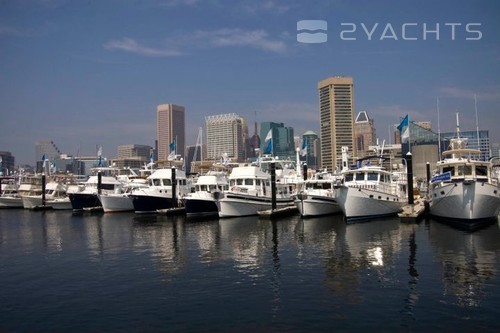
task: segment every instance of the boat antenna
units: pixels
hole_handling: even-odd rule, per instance
[[[460,139],[460,135],[459,120],[459,114],[460,113],[456,112],[456,127],[457,139]]]
[[[475,93],[474,95],[474,99],[475,111],[476,123],[477,145],[477,149],[480,150],[480,144],[479,127],[478,120],[477,103],[477,97]],[[481,157],[480,155],[479,157]]]

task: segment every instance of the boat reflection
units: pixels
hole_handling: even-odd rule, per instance
[[[441,263],[442,267],[444,296],[450,295],[456,297],[456,304],[463,307],[481,307],[481,301],[488,293],[487,287],[488,281],[494,278],[497,274],[498,263],[500,258],[500,230],[497,222],[486,228],[473,232],[469,232],[454,228],[448,225],[431,221],[429,228],[429,239],[431,247],[435,251],[436,262]]]

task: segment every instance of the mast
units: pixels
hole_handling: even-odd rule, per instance
[[[437,118],[438,128],[438,155],[440,159],[441,157],[441,140],[440,123],[440,118],[439,101],[439,97],[437,97],[437,112],[438,120]]]
[[[480,150],[480,144],[479,127],[478,120],[477,103],[477,97],[475,93],[474,95],[474,99],[475,111],[476,123],[477,145],[477,149]],[[481,153],[479,157],[480,159],[481,157]]]

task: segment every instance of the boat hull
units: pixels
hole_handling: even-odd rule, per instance
[[[128,194],[105,194],[103,195],[99,195],[99,199],[103,208],[103,212],[119,212],[132,211],[134,210],[134,206],[131,199]]]
[[[233,217],[257,215],[259,211],[268,210],[272,208],[272,202],[270,197],[262,197],[236,193],[226,193],[223,199],[220,200],[220,204],[219,217]],[[276,208],[284,208],[294,205],[293,198],[276,198]]]
[[[102,208],[102,206],[97,195],[92,193],[85,193],[79,192],[77,193],[72,193],[68,194],[69,198],[70,198],[71,204],[73,211],[78,211],[89,210],[93,209]]]
[[[21,197],[10,197],[6,196],[4,197],[0,197],[0,208],[23,208],[23,202]]]
[[[174,204],[174,200],[170,197],[142,194],[131,194],[129,195],[133,205],[135,213],[141,214],[156,213],[161,210],[176,208],[178,204]]]
[[[470,181],[463,182],[449,183],[442,186],[435,187],[431,192],[431,200],[429,206],[429,211],[432,216],[443,219],[460,221],[462,225],[468,223],[472,225],[485,221],[498,219],[500,205],[500,192],[498,186],[484,182]]]
[[[395,215],[401,211],[404,202],[400,200],[398,196],[374,190],[355,187],[349,187],[343,186],[338,189],[337,196],[337,201],[347,221],[354,220],[364,220]]]
[[[301,194],[294,202],[302,217],[306,217],[326,215],[341,213],[342,212],[335,198],[322,196],[311,195],[307,195]]]
[[[218,215],[219,209],[218,201],[212,198],[208,198],[204,199],[200,198],[185,198],[185,208],[187,216],[199,216],[214,215]]]

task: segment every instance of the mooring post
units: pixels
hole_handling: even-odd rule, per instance
[[[98,194],[101,194],[102,190],[102,172],[99,170],[97,174],[97,188]]]
[[[46,202],[45,189],[46,191],[46,178],[45,174],[42,174],[41,178],[42,192],[42,206],[45,206]]]
[[[414,204],[413,189],[413,180],[412,159],[412,155],[409,151],[406,155],[407,174],[408,190],[408,204],[412,205]]]
[[[272,210],[274,211],[276,208],[276,179],[275,168],[275,164],[273,161],[271,164],[270,162],[271,181],[271,188]]]
[[[303,166],[303,180],[306,181],[307,179],[307,174],[308,168],[306,163],[304,163]]]
[[[172,166],[171,168],[171,172],[172,190],[172,201],[173,207],[177,207],[176,200],[176,170],[175,166]]]

